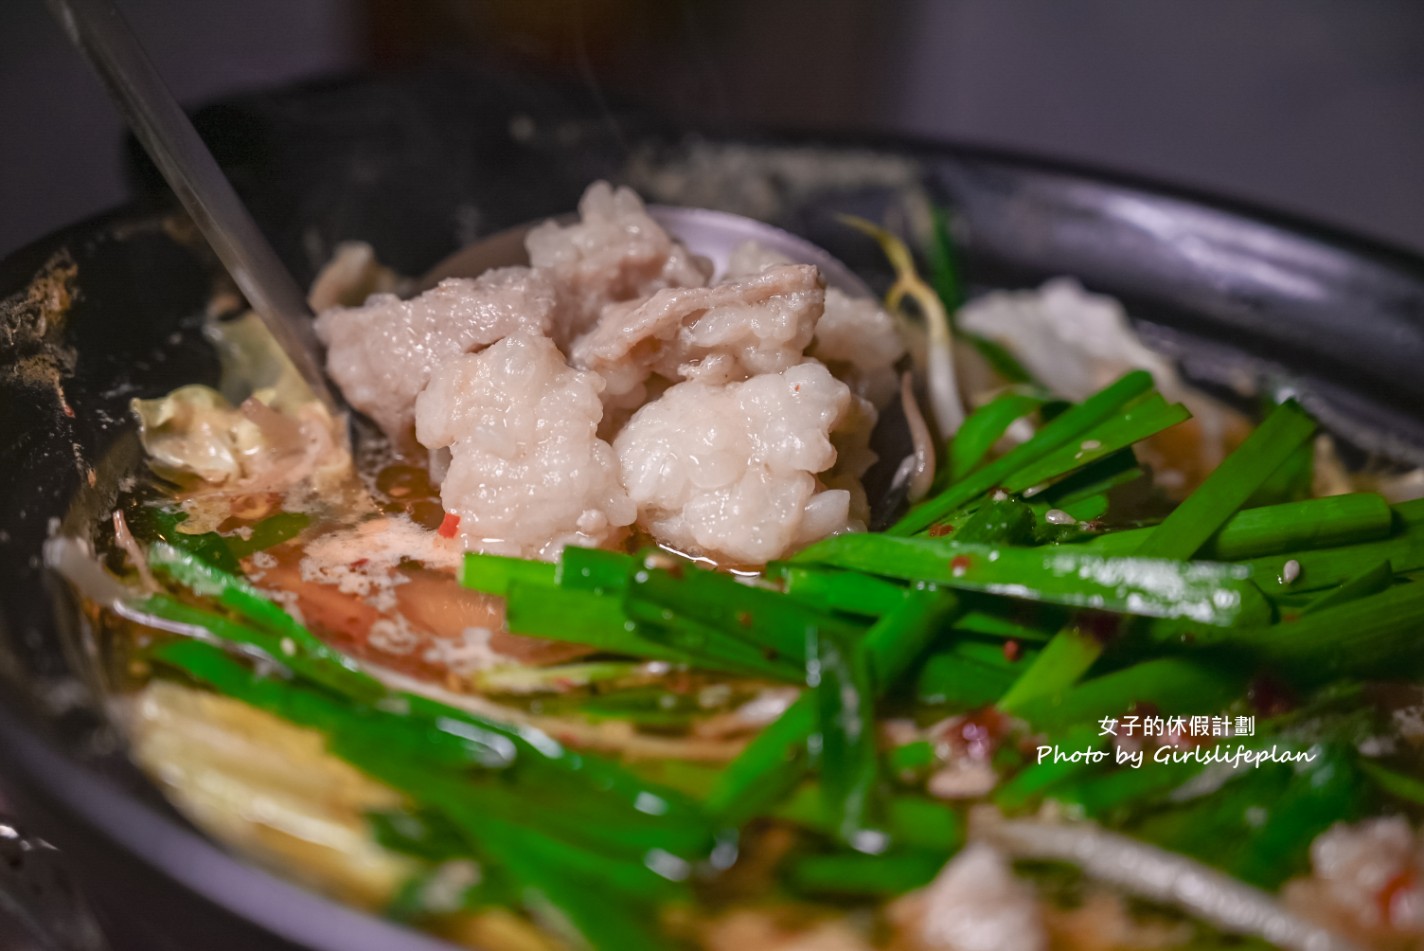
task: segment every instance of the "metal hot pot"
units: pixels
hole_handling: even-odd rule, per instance
[[[976,288],[1028,286],[1062,273],[1122,299],[1147,336],[1205,386],[1226,388],[1241,380],[1290,388],[1358,454],[1381,454],[1417,466],[1424,457],[1424,260],[1347,234],[1202,196],[1050,162],[962,147],[897,141],[812,139],[689,129],[632,112],[595,111],[574,95],[471,73],[444,71],[391,79],[350,81],[250,98],[206,110],[198,123],[288,264],[307,280],[339,239],[363,239],[399,270],[417,274],[464,242],[526,220],[569,210],[588,181],[602,176],[634,185],[655,202],[717,207],[766,219],[821,244],[874,282],[887,276],[872,247],[836,222],[839,211],[890,219],[914,213],[907,196],[926,196],[952,208],[964,275]],[[53,530],[83,531],[107,513],[118,477],[140,464],[128,400],[161,394],[181,383],[215,380],[217,362],[197,332],[205,306],[227,283],[215,261],[149,170],[135,156],[135,202],[42,239],[0,263],[0,778],[5,795],[30,828],[54,843],[114,949],[434,949],[440,943],[318,897],[230,854],[184,821],[129,763],[105,715],[89,631],[67,591],[41,567],[40,545]],[[98,940],[77,918],[61,877],[35,877],[57,863],[55,853],[0,832],[12,887],[36,888],[20,900],[73,947]]]

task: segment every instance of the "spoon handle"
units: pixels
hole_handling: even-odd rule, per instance
[[[320,369],[315,338],[304,295],[257,226],[193,126],[164,83],[113,0],[48,0],[49,5],[70,39],[98,73],[127,122],[239,288],[316,395],[335,413],[337,407]]]

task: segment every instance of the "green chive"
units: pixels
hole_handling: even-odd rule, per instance
[[[988,403],[972,412],[954,435],[949,446],[945,481],[950,484],[962,480],[982,463],[992,449],[1014,422],[1038,410],[1048,400],[1042,395],[1009,390],[1000,394]]]
[[[1393,511],[1379,495],[1372,493],[1356,493],[1242,510],[1234,514],[1202,548],[1200,556],[1217,560],[1233,561],[1304,549],[1315,549],[1380,540],[1389,537],[1393,528]],[[1084,545],[1108,554],[1131,552],[1140,547],[1155,529],[1144,528],[1106,533]]]
[[[955,510],[997,488],[1004,479],[1046,455],[1083,437],[1096,426],[1118,415],[1125,406],[1153,388],[1152,376],[1144,371],[1134,371],[1098,393],[1071,407],[1043,427],[1029,440],[916,506],[887,531],[895,535],[909,535],[923,530],[952,514]]]
[[[1269,617],[1269,605],[1249,580],[1250,570],[1236,565],[1151,558],[1116,558],[1099,556],[1072,546],[1033,548],[963,544],[945,539],[903,538],[870,534],[843,534],[816,543],[794,556],[794,562],[825,565],[953,588],[1046,603],[1152,617],[1182,617],[1213,625],[1255,624]]]
[[[551,586],[556,584],[557,568],[554,564],[536,560],[471,552],[465,555],[461,570],[460,583],[465,587],[492,595],[506,596],[512,584]]]
[[[714,816],[730,824],[738,824],[766,810],[800,782],[807,765],[807,744],[817,727],[816,698],[808,693],[795,702],[776,720],[766,727],[724,771],[706,799],[706,809]],[[865,634],[861,647],[867,654],[876,697],[898,681],[958,609],[958,602],[950,593],[933,590],[908,590],[901,605],[880,619]]]

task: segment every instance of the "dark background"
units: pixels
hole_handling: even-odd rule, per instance
[[[1278,207],[1424,251],[1424,5],[1414,0],[1156,0],[1147,4],[1115,0],[496,0],[120,0],[182,102],[191,106],[239,92],[356,71],[400,69],[436,57],[474,57],[524,75],[570,79],[608,97],[632,96],[691,120],[914,134],[1004,146],[1106,166]],[[124,199],[122,131],[99,86],[68,47],[40,0],[6,0],[0,7],[0,253]]]

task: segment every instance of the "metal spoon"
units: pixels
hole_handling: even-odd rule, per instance
[[[339,406],[325,379],[304,294],[271,248],[187,117],[173,97],[112,0],[46,0],[67,34],[98,74],[134,132],[237,285],[309,386],[335,415]],[[723,273],[733,249],[751,240],[797,262],[817,265],[829,284],[854,297],[871,297],[872,292],[851,270],[820,247],[793,234],[753,219],[714,210],[654,205],[648,213],[673,236],[695,252],[711,259],[718,273]],[[422,282],[427,288],[447,276],[476,276],[491,267],[528,263],[522,240],[535,221],[484,238],[439,263]]]
[[[695,253],[711,259],[716,274],[725,273],[728,260],[735,249],[750,241],[799,263],[817,265],[829,285],[857,298],[874,296],[870,288],[848,267],[819,246],[790,232],[751,218],[711,209],[660,205],[648,205],[648,214],[673,237]],[[527,232],[539,222],[529,222],[498,232],[460,250],[441,261],[421,279],[420,285],[423,290],[448,277],[474,277],[491,268],[529,263],[523,242]],[[552,219],[561,225],[577,221],[577,215],[572,213]]]
[[[131,128],[239,288],[315,394],[335,414],[338,406],[321,372],[317,346],[304,294],[276,255],[147,56],[143,48],[112,0],[48,0],[49,6],[69,37],[101,78]]]
[[[172,96],[113,0],[46,0],[68,36],[100,76],[129,125],[243,293],[314,392],[334,411],[336,404],[323,375],[305,297],[254,222],[187,117]],[[855,297],[871,296],[869,288],[838,260],[811,242],[763,222],[709,209],[651,206],[650,216],[691,249],[712,259],[720,273],[734,248],[750,240],[799,262],[818,265],[829,284]],[[492,235],[458,252],[436,266],[423,283],[427,286],[449,276],[476,276],[491,267],[524,263],[523,239],[533,222]]]

